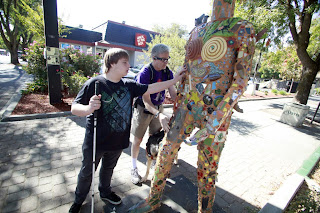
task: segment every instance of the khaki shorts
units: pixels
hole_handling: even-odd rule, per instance
[[[153,116],[155,115],[144,113],[144,109],[142,106],[138,105],[137,104],[137,108],[134,108],[134,110],[132,122],[131,132],[135,137],[139,138],[143,138],[146,131],[149,126],[149,134],[151,135],[157,132],[162,128],[160,123],[159,118],[160,117],[156,118]],[[162,104],[159,108],[159,112],[163,112],[163,108]]]

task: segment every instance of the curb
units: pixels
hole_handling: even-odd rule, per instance
[[[0,114],[1,122],[15,121],[28,120],[36,119],[51,118],[65,116],[72,116],[71,112],[67,111],[63,112],[47,113],[35,114],[17,115],[15,116],[11,115],[12,112],[22,96],[19,91],[24,88],[22,87],[17,90],[17,94],[11,98],[1,111]],[[272,99],[289,98],[293,98],[284,96],[282,97],[267,98],[247,99],[240,99],[239,102],[248,101],[252,101],[267,100]],[[164,108],[172,108],[174,104],[164,104]]]
[[[21,90],[23,90],[26,86],[28,82],[29,84],[28,78],[31,77],[27,75],[30,75],[25,72],[21,77],[22,78],[26,77],[27,78],[23,86],[22,84],[18,89],[16,89],[15,93],[2,109],[1,108],[0,115],[0,121],[4,121],[2,120],[10,116],[12,112],[13,111],[20,100],[22,96],[21,94]]]
[[[63,112],[55,112],[51,113],[35,114],[18,115],[14,115],[3,117],[1,120],[1,122],[16,121],[29,120],[38,119],[49,118],[62,117],[73,116],[70,111],[67,111]]]
[[[294,197],[299,190],[305,179],[308,179],[308,176],[316,165],[320,159],[320,145],[307,160],[305,160],[302,165],[297,171],[296,173],[290,176],[271,198],[268,202],[259,212],[260,213],[278,213],[284,212],[290,203],[290,202]]]

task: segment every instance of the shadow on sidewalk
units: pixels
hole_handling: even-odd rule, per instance
[[[78,146],[81,142],[73,142],[68,135],[69,128],[63,125],[59,125],[53,120],[38,120],[28,124],[28,129],[25,122],[10,122],[0,123],[0,147],[1,151],[0,156],[0,172],[1,182],[0,195],[2,202],[1,208],[3,212],[13,211],[18,212],[26,205],[29,210],[43,212],[72,202],[74,198],[75,182],[76,178],[70,178],[76,176],[76,171],[81,165],[81,150]]]
[[[237,118],[233,116],[231,120],[231,125],[230,123],[229,131],[234,131],[238,133],[240,135],[244,136],[248,135],[252,133],[253,129],[260,127],[256,125],[251,122],[249,122],[245,120],[238,118]]]
[[[163,203],[159,211],[160,212],[168,212],[172,213],[179,212],[197,212],[198,205],[197,202],[197,168],[185,161],[180,157],[178,165],[173,165],[170,173],[170,177],[167,181],[163,197]],[[238,197],[219,187],[216,187],[216,194],[215,203],[213,208],[213,212],[221,213],[226,212],[249,212],[253,210],[258,211],[257,207],[252,205],[239,197]],[[135,193],[125,197],[123,200],[123,205],[116,208],[116,212],[123,212],[132,206],[148,196],[153,172],[150,173],[148,180],[140,185],[134,185],[130,182],[126,183],[129,187],[134,188]],[[137,160],[145,164],[147,162],[145,149],[141,148]],[[131,165],[131,142],[130,147],[124,150],[123,155],[128,155],[130,158],[130,163]],[[115,207],[111,205],[107,205],[103,208],[111,210]],[[132,167],[129,164],[128,169]],[[120,187],[123,189],[127,187]],[[147,190],[145,186],[148,186]]]

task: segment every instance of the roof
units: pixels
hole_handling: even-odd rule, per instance
[[[102,33],[93,31],[86,30],[78,28],[67,26],[65,27],[68,28],[68,29],[70,33],[63,33],[62,36],[66,36],[62,38],[73,40],[85,42],[94,42],[101,41],[102,39]]]
[[[151,42],[151,35],[156,36],[154,35],[160,34],[159,33],[135,27],[124,24],[119,23],[112,21],[109,20],[107,23],[106,32],[104,40],[110,43],[111,44],[115,44],[122,45],[128,47],[142,50],[143,49],[147,49],[147,47],[144,48],[135,46],[135,39],[136,33],[144,34],[146,37],[146,42]]]

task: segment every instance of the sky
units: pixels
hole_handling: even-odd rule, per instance
[[[171,23],[177,23],[186,27],[187,31],[191,31],[194,27],[195,19],[203,14],[209,14],[211,9],[210,4],[211,0],[199,0],[195,1],[187,0],[57,0],[57,7],[58,17],[62,19],[64,24],[69,26],[76,27],[83,24],[83,29],[90,30],[108,21],[109,20],[121,23],[124,21],[128,25],[137,27],[148,30],[152,30],[152,27],[156,24],[165,27],[169,27]]]

